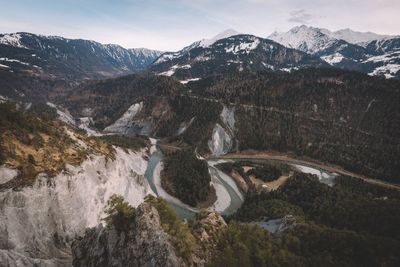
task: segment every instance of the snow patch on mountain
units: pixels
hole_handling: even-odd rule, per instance
[[[387,78],[392,78],[396,77],[399,73],[400,69],[400,51],[393,51],[395,52],[390,52],[382,55],[374,56],[368,58],[361,63],[368,64],[373,64],[374,68],[371,72],[367,73],[372,76],[379,75],[383,75]]]
[[[173,66],[168,70],[164,72],[159,73],[158,75],[167,76],[172,76],[178,68],[179,69],[190,69],[191,67],[191,65],[187,64],[185,65],[175,65]]]
[[[387,62],[392,60],[399,59],[400,57],[400,51],[395,51],[395,52],[382,55],[376,56],[371,57],[364,61],[364,63],[371,62]]]
[[[229,47],[225,47],[225,51],[228,53],[238,54],[239,52],[242,53],[250,53],[250,51],[256,49],[260,43],[260,42],[259,38],[255,37],[253,37],[240,43],[239,45],[235,44],[230,45]]]
[[[366,48],[369,50],[373,50],[370,52],[382,54],[389,53],[397,51],[400,51],[400,38],[390,38],[392,39],[388,39],[376,40],[369,43]]]
[[[264,62],[261,62],[263,66],[267,68],[268,69],[274,70],[276,68],[272,65],[268,64]]]
[[[286,72],[287,72],[291,73],[289,72],[297,70],[300,68],[296,67],[290,67],[286,68],[280,68],[279,70]]]
[[[158,75],[167,76],[171,76],[175,73],[176,67],[177,66],[172,66],[170,69],[164,72],[159,73]]]
[[[185,84],[186,84],[193,81],[197,81],[201,79],[202,78],[190,78],[192,79],[181,80],[180,83]]]
[[[384,65],[376,68],[370,73],[367,74],[373,76],[378,75],[384,75],[386,79],[393,78],[394,78],[396,74],[400,71],[400,64],[386,64]]]
[[[23,65],[28,66],[31,64],[24,62],[23,62],[19,60],[15,59],[10,59],[5,57],[1,57],[3,58],[0,58],[0,61],[2,61],[14,63],[18,63]]]
[[[328,64],[333,65],[334,65],[341,62],[345,57],[341,54],[340,53],[336,53],[331,55],[325,56],[321,56],[321,60],[322,59],[328,63]]]
[[[209,56],[202,55],[198,56],[195,58],[194,59],[195,62],[203,62],[213,59]]]
[[[171,60],[179,56],[181,54],[177,53],[164,53],[166,54],[162,54],[154,63],[155,64],[163,63],[164,62]]]
[[[0,103],[4,103],[8,101],[8,98],[1,95],[0,96]]]
[[[18,33],[13,33],[9,34],[0,34],[0,44],[3,44],[12,46],[22,48],[26,48],[21,42],[21,35]]]

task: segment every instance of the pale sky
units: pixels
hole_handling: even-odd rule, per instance
[[[334,30],[349,28],[359,31],[370,31],[382,34],[400,35],[400,0],[318,0],[167,0],[0,0],[1,13],[0,20],[0,33],[25,32],[48,35],[55,35],[71,38],[91,39],[103,43],[115,43],[127,48],[143,47],[167,51],[175,51],[197,40],[211,37],[226,29],[230,28],[240,32],[252,34],[262,37],[266,37],[275,30],[286,31],[295,26],[302,24]]]

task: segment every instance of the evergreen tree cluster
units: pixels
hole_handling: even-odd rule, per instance
[[[162,176],[164,186],[168,190],[185,203],[195,207],[200,202],[205,200],[209,194],[211,189],[210,184],[211,179],[206,161],[197,159],[192,150],[180,150],[167,157],[164,161],[164,172]]]
[[[400,196],[398,191],[369,184],[358,179],[349,177],[338,177],[338,181],[332,188],[319,182],[317,177],[306,174],[296,173],[294,177],[289,179],[286,184],[275,192],[248,196],[243,205],[233,216],[229,217],[229,226],[218,246],[211,266],[388,266],[398,266],[400,262],[400,232],[398,228],[400,221]],[[289,214],[294,216],[296,223],[282,232],[272,234],[249,222],[280,218]]]

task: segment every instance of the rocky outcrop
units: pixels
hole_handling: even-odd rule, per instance
[[[104,129],[105,132],[118,133],[124,134],[128,133],[131,128],[135,126],[135,122],[133,120],[136,115],[142,110],[143,106],[143,102],[139,102],[141,103],[136,103],[130,106],[128,110],[116,121],[111,125],[110,125]]]
[[[193,266],[206,266],[209,261],[213,256],[213,254],[216,250],[217,245],[220,238],[227,226],[227,225],[223,218],[217,213],[211,211],[206,217],[196,221],[192,227],[192,233],[196,240],[198,245],[193,254],[192,261]]]
[[[201,267],[206,266],[213,256],[220,238],[227,226],[223,218],[217,213],[200,214],[198,219],[194,221],[190,228],[196,244],[191,252],[191,258],[185,261],[178,256],[176,249],[173,245],[172,241],[173,237],[168,234],[163,230],[158,211],[149,203],[145,202],[138,206],[135,217],[127,227],[123,229],[117,229],[113,225],[105,227],[99,225],[98,227],[87,230],[83,238],[78,239],[72,243],[73,265],[75,267],[130,266],[196,266]]]
[[[221,120],[227,127],[227,128],[231,131],[232,135],[235,130],[235,106],[228,107],[224,105],[223,108],[223,109],[220,115]]]
[[[169,241],[169,237],[162,229],[159,215],[156,209],[148,203],[142,203],[137,209],[136,216],[126,230],[118,230],[113,226],[104,227],[100,224],[97,228],[93,228],[86,231],[85,235],[82,239],[74,241],[72,245],[73,261],[73,266],[77,267],[126,266],[185,266],[182,260],[177,256],[173,247]]]
[[[208,143],[209,150],[210,150],[212,154],[216,156],[220,156],[227,153],[231,150],[233,141],[231,137],[221,125],[217,123],[213,129],[212,138]]]
[[[0,165],[0,184],[6,183],[14,178],[18,175],[18,170],[14,168],[9,168],[8,166],[4,165]]]

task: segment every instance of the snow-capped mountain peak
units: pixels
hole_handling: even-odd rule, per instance
[[[219,40],[240,34],[240,33],[232,29],[229,29],[224,31],[209,39],[203,39],[195,42],[185,47],[179,51],[175,52],[167,52],[161,55],[155,62],[155,64],[163,63],[172,59],[178,58],[182,56],[188,52],[192,49],[199,47],[202,48],[206,48],[211,46],[216,42]]]
[[[268,38],[289,47],[297,49],[314,54],[327,48],[335,42],[342,40],[348,43],[358,45],[365,46],[370,42],[374,40],[379,40],[393,38],[396,36],[382,35],[370,32],[362,32],[354,31],[348,28],[336,31],[331,31],[327,29],[301,25],[302,26],[297,26],[291,29],[287,32],[273,32]]]
[[[330,33],[331,36],[337,39],[341,39],[353,44],[359,44],[359,45],[368,43],[374,40],[379,40],[388,38],[392,38],[395,36],[377,34],[372,32],[361,32],[352,30],[348,28],[347,28],[345,29],[344,29],[333,32]]]
[[[330,46],[330,45],[336,40],[325,33],[329,30],[316,28],[304,25],[300,25],[302,26],[297,26],[285,33],[275,32],[268,37],[268,38],[288,47],[298,49],[304,52],[312,53],[313,54]]]
[[[208,47],[215,43],[217,41],[226,38],[236,35],[240,34],[240,33],[232,29],[228,29],[224,31],[209,39],[203,39],[199,42],[199,46],[204,47]]]
[[[182,50],[174,53],[165,53],[154,62],[149,70],[158,75],[173,76],[183,82],[195,79],[201,79],[211,75],[226,73],[233,71],[244,71],[275,70],[288,71],[307,66],[327,66],[329,65],[318,57],[293,49],[289,49],[271,40],[247,34],[240,34],[216,40],[212,45],[204,47],[199,45],[199,43],[188,46]]]
[[[10,46],[26,48],[24,47],[20,40],[21,38],[21,34],[19,33],[10,33],[12,34],[8,34],[0,35],[0,44],[10,45]]]
[[[344,29],[336,31],[331,31],[326,29],[316,28],[302,25],[293,28],[287,32],[281,33],[275,32],[269,36],[269,38],[287,47],[295,48],[314,55],[318,56],[326,62],[335,67],[362,71],[371,75],[384,75],[386,78],[399,77],[400,73],[400,37],[384,35],[369,32],[360,32],[349,29]]]

